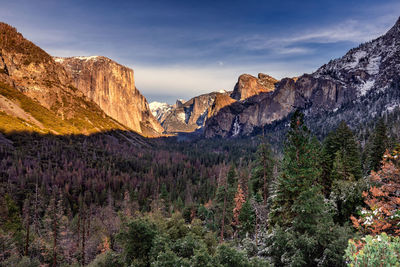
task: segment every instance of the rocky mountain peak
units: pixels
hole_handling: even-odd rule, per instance
[[[232,98],[238,100],[243,100],[252,96],[259,94],[263,92],[272,92],[275,88],[275,82],[279,81],[270,76],[262,73],[258,73],[258,78],[248,74],[244,74],[240,75],[237,82],[231,95]]]

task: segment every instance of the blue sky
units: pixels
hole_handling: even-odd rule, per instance
[[[136,84],[140,91],[151,101],[156,100],[172,103],[178,98],[186,99],[204,93],[223,89],[232,90],[238,76],[243,73],[255,74],[263,72],[278,78],[296,76],[313,71],[331,59],[344,55],[348,49],[384,34],[395,22],[400,15],[400,1],[350,0],[254,1],[250,0],[244,1],[189,1],[158,1],[154,0],[140,1],[89,1],[21,0],[5,1],[1,0],[0,19],[14,26],[26,37],[54,56],[104,55],[134,69]]]

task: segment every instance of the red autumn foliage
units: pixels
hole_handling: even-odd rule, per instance
[[[376,235],[385,232],[392,235],[400,235],[400,150],[396,150],[391,154],[386,152],[382,161],[381,169],[377,172],[371,171],[371,179],[376,185],[371,187],[368,191],[363,193],[364,200],[369,209],[364,208],[360,218],[351,217],[354,227],[359,229],[368,234]]]

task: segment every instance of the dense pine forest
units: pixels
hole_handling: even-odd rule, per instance
[[[155,139],[138,138],[134,142],[119,131],[88,135],[72,135],[66,136],[17,132],[4,134],[0,140],[0,266],[347,266],[396,266],[400,260],[400,168],[398,139],[388,129],[388,118],[383,118],[367,128],[368,136],[356,134],[343,122],[333,131],[323,138],[317,138],[305,125],[301,111],[291,115],[290,127],[282,143],[270,143],[270,136],[242,138],[180,141],[175,137]]]

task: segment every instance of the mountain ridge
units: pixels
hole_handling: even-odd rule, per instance
[[[353,127],[371,120],[393,110],[400,106],[400,102],[398,86],[400,82],[400,19],[386,34],[378,38],[350,50],[342,57],[331,61],[310,74],[305,74],[295,79],[286,78],[275,84],[275,91],[268,93],[263,93],[259,95],[223,108],[220,112],[207,121],[204,131],[205,137],[228,137],[233,136],[233,130],[235,125],[241,129],[234,136],[242,136],[255,134],[259,129],[276,122],[283,121],[296,109],[302,110],[306,115],[306,120],[313,124],[315,131],[323,135],[336,126],[341,120],[345,120]]]
[[[0,129],[5,132],[16,131],[31,131],[44,133],[67,134],[88,134],[113,130],[133,130],[144,135],[159,136],[159,132],[154,131],[151,124],[142,123],[138,129],[132,129],[105,113],[101,107],[73,85],[74,81],[66,69],[42,49],[23,37],[15,28],[5,23],[0,23]],[[149,113],[149,117],[152,118],[145,98],[134,88],[147,109],[143,113]],[[153,123],[162,132],[161,127],[154,118]],[[147,127],[146,132],[142,130]]]

